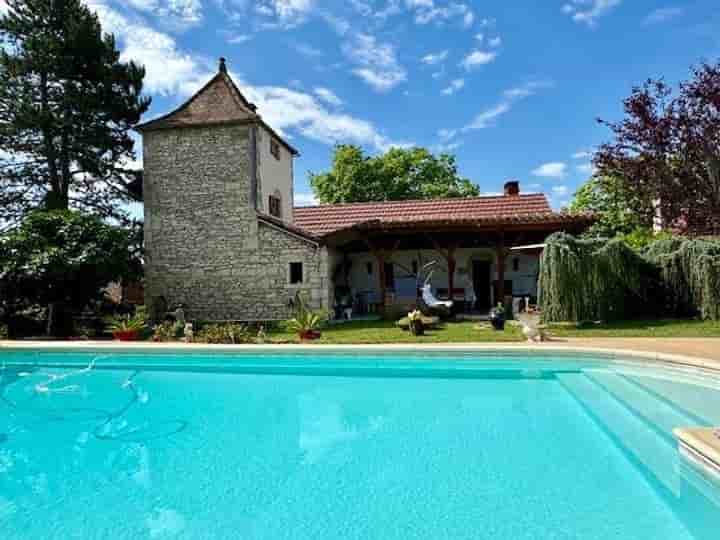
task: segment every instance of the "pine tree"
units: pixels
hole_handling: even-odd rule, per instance
[[[78,0],[8,0],[8,11],[0,20],[0,223],[15,222],[32,209],[43,208],[50,210],[72,208],[104,217],[127,219],[122,203],[132,200],[139,173],[130,171],[127,167],[135,159],[134,144],[130,131],[150,105],[150,99],[142,95],[144,68],[132,62],[122,62],[113,36],[103,32],[97,16]]]

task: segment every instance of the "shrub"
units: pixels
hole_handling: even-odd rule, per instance
[[[562,232],[549,237],[542,257],[539,284],[539,295],[544,320],[549,322],[576,321],[615,320],[642,315],[666,316],[699,315],[705,319],[720,320],[720,241],[676,238],[657,240],[638,252],[621,239],[605,240],[580,240]]]
[[[293,318],[289,319],[286,323],[286,329],[299,335],[317,331],[326,321],[328,316],[327,312],[321,310],[315,311],[309,308],[305,299],[299,292],[295,297],[295,313]]]
[[[214,344],[241,344],[253,342],[254,335],[245,325],[234,323],[223,323],[221,324],[211,324],[203,327],[195,333],[194,341],[203,343]]]
[[[0,325],[0,340],[6,340],[9,338],[9,334],[7,325],[1,324]]]
[[[180,323],[172,321],[166,321],[155,326],[153,330],[153,341],[162,342],[175,341],[184,337],[184,326]]]

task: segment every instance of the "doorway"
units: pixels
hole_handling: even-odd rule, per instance
[[[491,262],[479,260],[477,261],[472,261],[472,277],[473,287],[476,298],[474,309],[482,311],[488,310],[491,306],[490,284],[491,280]]]

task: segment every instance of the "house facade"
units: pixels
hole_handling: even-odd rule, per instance
[[[382,310],[390,303],[413,304],[419,274],[434,260],[432,282],[437,292],[464,302],[468,309],[483,309],[505,294],[535,296],[538,267],[538,250],[516,250],[519,246],[540,244],[548,234],[560,230],[578,231],[590,224],[591,216],[571,216],[552,212],[543,194],[522,195],[516,182],[507,183],[505,196],[437,201],[417,201],[293,208],[293,159],[299,153],[262,120],[254,104],[247,101],[228,74],[223,59],[217,74],[197,93],[175,111],[137,127],[143,136],[144,160],[143,192],[145,215],[145,300],[151,314],[157,318],[181,304],[190,318],[211,321],[280,320],[292,314],[294,295],[302,293],[313,307],[331,310],[341,299],[351,298],[356,310]]]

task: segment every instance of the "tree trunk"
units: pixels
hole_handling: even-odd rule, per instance
[[[44,150],[48,168],[48,173],[50,181],[50,186],[44,202],[46,209],[51,210],[58,210],[67,209],[69,205],[68,197],[64,193],[60,177],[57,168],[57,155],[54,138],[54,133],[50,127],[49,116],[50,117],[47,73],[43,71],[40,75],[40,103],[43,116],[41,130]]]
[[[57,304],[55,303],[50,303],[48,306],[47,320],[46,335],[51,338],[53,335],[55,323],[55,316]]]

